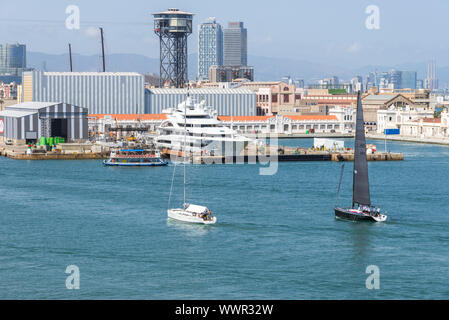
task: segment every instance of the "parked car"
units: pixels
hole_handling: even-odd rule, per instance
[[[11,139],[7,139],[5,142],[6,145],[13,145],[13,141]]]

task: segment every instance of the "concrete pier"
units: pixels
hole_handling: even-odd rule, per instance
[[[0,146],[0,156],[4,156],[12,159],[21,160],[72,160],[105,159],[109,157],[110,152],[106,151],[94,152],[91,150],[84,150],[81,146],[77,149],[73,149],[69,152],[63,151],[60,149],[55,149],[55,151],[45,152],[44,150],[34,151],[31,155],[26,153],[27,146]]]
[[[282,162],[291,161],[289,162],[310,161],[334,161],[338,162],[343,161],[354,161],[354,155],[353,150],[350,150],[342,152],[334,152],[310,149],[281,146],[268,146],[264,148],[258,148],[254,146],[251,146],[247,149],[243,151],[241,155],[237,156],[205,155],[191,155],[190,157],[192,162],[197,164],[244,163],[249,163],[275,161]],[[367,154],[367,161],[399,161],[404,159],[404,155],[400,153],[392,153],[377,152],[373,153]],[[167,154],[168,158],[171,155]]]
[[[371,154],[367,154],[367,161],[397,161],[404,160],[404,155],[401,153],[390,153],[380,152],[376,152]],[[331,160],[334,161],[354,161],[354,153],[352,152],[348,152],[346,153],[331,153]]]

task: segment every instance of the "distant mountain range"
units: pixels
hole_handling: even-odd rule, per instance
[[[393,69],[402,70],[409,70],[418,71],[418,79],[424,79],[426,70],[426,62],[418,63],[411,63],[391,66],[369,65],[359,68],[350,68],[343,66],[334,66],[300,60],[264,57],[250,55],[248,58],[249,64],[255,68],[255,80],[265,81],[272,80],[272,81],[279,80],[285,76],[290,76],[295,79],[303,79],[308,83],[327,77],[333,76],[337,76],[341,79],[348,80],[356,75],[360,75],[364,77],[370,72],[377,70],[380,72]],[[152,58],[137,54],[111,54],[106,56],[106,71],[119,72],[159,73],[159,59]],[[35,52],[27,52],[27,66],[35,69],[51,71],[69,71],[69,61],[68,54],[50,54]],[[101,57],[98,55],[87,55],[73,54],[72,58],[74,71],[101,71]],[[189,79],[195,79],[197,75],[197,54],[191,54],[188,61]],[[440,82],[440,86],[445,84],[449,84],[449,67],[441,67],[437,69],[437,76]]]

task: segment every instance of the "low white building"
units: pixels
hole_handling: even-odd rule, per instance
[[[434,113],[432,110],[424,108],[412,108],[408,105],[401,108],[397,108],[393,106],[385,110],[377,110],[377,133],[383,134],[385,129],[400,129],[400,135],[406,135],[406,132],[410,132],[409,126],[407,130],[404,125],[410,126],[408,125],[415,123],[414,121],[420,119],[431,119],[434,117]]]
[[[225,116],[219,116],[218,119],[228,126],[241,133],[266,133],[289,134],[325,133],[342,133],[343,123],[334,115],[278,115],[274,116],[239,116],[235,117]]]
[[[332,115],[336,117],[340,123],[340,131],[343,133],[347,133],[351,132],[355,130],[356,110],[356,109],[350,106],[334,106],[336,107],[330,109],[329,111],[329,115]]]
[[[409,122],[403,123],[401,127],[401,136],[415,137],[422,138],[442,138],[446,137],[443,132],[440,118],[421,118]]]
[[[291,134],[324,133],[346,133],[345,125],[348,120],[340,120],[334,115],[278,115],[274,116],[218,116],[218,120],[222,121],[225,126],[231,127],[235,130],[241,133],[268,133]],[[167,119],[167,114],[137,114],[133,115],[127,114],[93,114],[89,115],[89,131],[97,133],[103,133],[109,131],[125,132],[144,131],[154,131],[161,124],[163,120]]]

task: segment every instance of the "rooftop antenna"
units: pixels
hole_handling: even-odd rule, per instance
[[[100,29],[101,40],[102,52],[102,62],[103,72],[107,72],[105,70],[105,61],[104,44],[104,40],[103,29],[102,27],[98,28]]]
[[[68,46],[69,50],[69,54],[70,68],[70,72],[73,72],[72,61],[72,54],[71,49],[71,45],[69,42]]]

